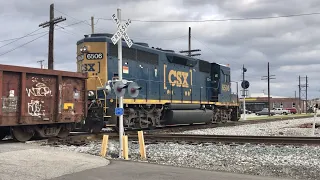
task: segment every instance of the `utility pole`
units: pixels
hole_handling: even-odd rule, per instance
[[[189,58],[191,55],[191,51],[190,53],[191,49],[191,27],[189,27],[188,40],[188,52],[189,50],[188,54]]]
[[[299,76],[299,86],[298,84],[299,92],[299,112],[301,115],[301,87],[300,74]]]
[[[294,106],[296,109],[297,102],[296,89],[295,91],[295,95],[294,98],[295,96],[294,100],[295,106]]]
[[[36,62],[40,63],[41,67],[42,70],[43,68],[43,64],[42,64],[44,60],[40,60]]]
[[[238,82],[236,82],[237,86],[237,103],[239,103],[239,98],[238,91],[239,93],[238,86]]]
[[[271,105],[270,90],[270,79],[275,79],[275,77],[274,77],[275,75],[270,75],[270,66],[268,61],[267,74],[267,76],[262,76],[262,79],[260,80],[267,80],[268,84],[268,116],[270,116]]]
[[[51,4],[50,7],[50,20],[46,22],[39,25],[39,27],[44,27],[42,28],[49,27],[49,39],[48,56],[48,69],[54,69],[53,66],[54,58],[53,54],[54,46],[54,25],[66,20],[66,18],[62,18],[62,16],[57,18],[54,18],[54,4]]]
[[[244,87],[243,88],[243,112],[244,116],[243,114],[243,120],[246,120],[246,108],[245,103],[246,91]],[[242,70],[243,81],[242,82],[246,81],[245,80],[245,73],[247,70],[244,66],[244,64]]]
[[[93,35],[94,33],[94,16],[92,16],[91,19],[91,29]]]
[[[308,90],[307,92],[308,88],[308,78],[306,75],[306,88],[305,86],[306,90],[306,112],[307,114],[308,104]]]
[[[201,51],[200,49],[196,49],[192,50],[191,47],[191,27],[189,27],[188,40],[188,50],[184,51],[180,51],[180,53],[187,53],[189,57],[202,55],[200,53],[196,54],[191,54],[192,52],[196,52]]]
[[[305,111],[307,114],[308,105],[307,101],[308,99],[307,94],[308,96],[308,78],[306,75],[305,79],[306,83],[305,81],[306,84],[301,84],[301,78],[299,75],[299,106],[301,102],[301,99],[305,99],[306,103],[305,101]]]

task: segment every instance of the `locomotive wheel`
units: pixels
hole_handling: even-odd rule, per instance
[[[30,128],[26,127],[12,127],[11,129],[12,137],[16,140],[22,142],[24,142],[30,140],[34,135],[34,130]]]

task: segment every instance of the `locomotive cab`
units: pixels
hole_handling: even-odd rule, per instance
[[[91,132],[98,132],[107,124],[110,116],[107,116],[107,112],[108,106],[107,107],[106,97],[110,89],[106,87],[108,81],[107,54],[107,42],[100,37],[93,34],[89,36],[87,35],[81,40],[77,42],[77,72],[86,72],[88,76],[87,83],[88,108],[87,112],[87,116],[84,123],[86,128]]]

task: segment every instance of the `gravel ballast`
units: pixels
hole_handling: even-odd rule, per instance
[[[194,130],[185,131],[181,132],[177,132],[177,134],[193,134],[216,135],[233,135],[268,136],[311,136],[311,128],[299,128],[296,126],[306,123],[313,123],[313,117],[311,118],[298,119],[284,120],[264,123],[244,125],[225,127],[210,128],[206,129]],[[317,125],[320,121],[320,116],[316,118]],[[319,136],[319,129],[316,129],[316,136]]]

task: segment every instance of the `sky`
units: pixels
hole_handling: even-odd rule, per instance
[[[177,52],[188,49],[188,28],[191,27],[191,49],[201,49],[201,54],[198,58],[212,62],[231,65],[232,92],[236,92],[236,82],[240,82],[242,78],[242,65],[248,68],[245,77],[250,83],[249,94],[267,92],[267,81],[260,78],[267,75],[267,63],[270,62],[270,74],[276,76],[270,82],[271,95],[293,97],[298,94],[299,74],[301,78],[301,84],[305,84],[305,77],[308,76],[308,98],[315,98],[320,96],[320,86],[318,73],[320,66],[320,17],[320,1],[316,0],[191,0],[129,0],[125,1],[103,0],[88,1],[84,0],[13,0],[0,2],[0,22],[3,26],[0,30],[0,63],[4,64],[34,67],[40,67],[39,61],[44,60],[43,64],[47,66],[48,48],[48,28],[40,28],[38,25],[49,20],[49,4],[54,3],[55,9],[54,13],[55,17],[65,17],[66,21],[56,24],[54,38],[54,69],[70,71],[76,71],[76,42],[84,37],[83,35],[91,33],[90,18],[94,15],[95,33],[116,33],[116,25],[110,20],[112,15],[117,12],[117,8],[121,8],[122,18],[132,20],[127,33],[134,42],[145,42],[152,46],[167,49],[171,49]],[[266,18],[298,14],[310,14],[277,18]],[[28,34],[27,38],[19,38]]]

